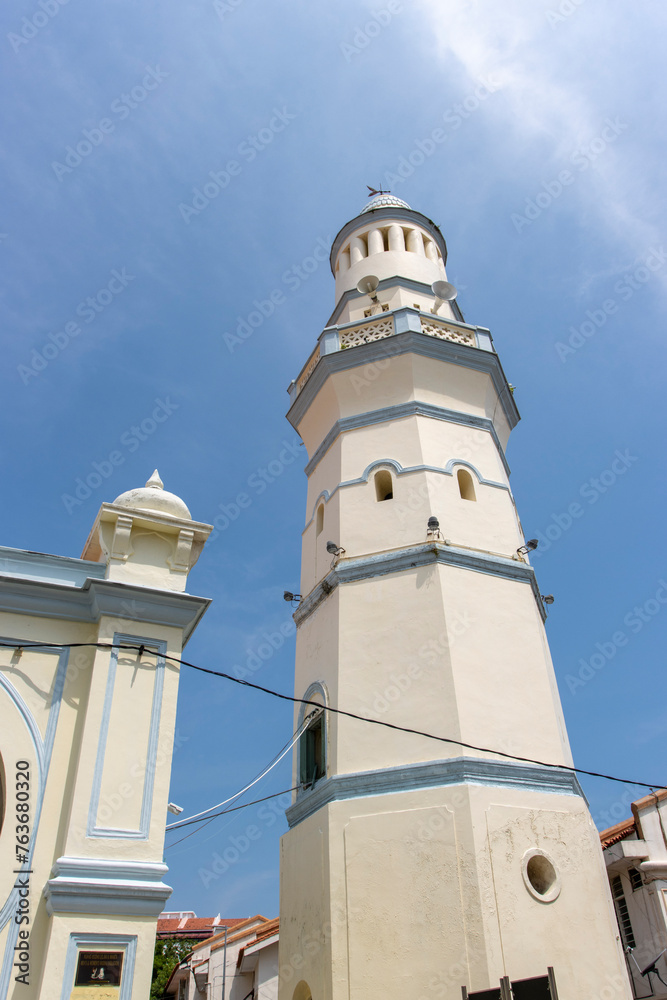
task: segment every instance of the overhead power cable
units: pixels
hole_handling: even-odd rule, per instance
[[[314,713],[309,713],[291,739],[273,760],[247,785],[243,789],[226,799],[196,814],[175,821],[166,826],[167,831],[174,830],[186,825],[192,821],[201,818],[208,818],[208,814],[213,810],[217,809],[237,799],[244,794],[270,772],[285,756],[292,748],[307,727],[311,718]]]
[[[191,825],[199,823],[204,823],[204,825],[216,818],[269,800],[298,790],[300,786],[294,786],[294,787],[278,792],[250,802],[241,804],[219,812],[210,817],[204,817],[200,819],[193,819],[183,824],[185,825]],[[184,837],[170,844],[165,846],[165,850],[175,846],[193,834],[189,834]],[[191,833],[199,832],[196,830]]]
[[[622,778],[569,765],[546,762],[490,748],[482,747],[449,737],[439,736],[431,733],[368,717],[311,700],[288,695],[247,680],[233,676],[227,673],[204,667],[167,654],[159,654],[162,659],[256,690],[288,702],[313,706],[317,710],[437,741],[451,745],[516,761],[573,773],[602,778],[624,784],[647,788],[652,791],[666,788],[661,782],[652,783]],[[127,649],[141,652],[147,649],[147,644],[121,644],[85,642],[75,643],[34,643],[0,642],[0,647],[27,649],[32,648],[67,648],[90,647],[102,649]]]

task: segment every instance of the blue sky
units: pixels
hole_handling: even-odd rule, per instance
[[[195,662],[227,670],[251,664],[264,636],[290,621],[282,590],[298,590],[300,536],[305,508],[304,457],[286,420],[287,386],[307,358],[333,307],[333,281],[326,263],[308,274],[301,264],[365,204],[366,184],[387,187],[440,225],[449,246],[449,272],[467,320],[490,327],[522,416],[507,451],[525,534],[544,539],[535,561],[542,592],[555,594],[548,631],[576,763],[585,768],[664,783],[667,715],[663,669],[667,607],[654,598],[667,574],[664,552],[664,328],[667,255],[665,251],[663,58],[666,12],[662,5],[530,0],[434,0],[319,3],[227,0],[117,0],[84,8],[79,0],[23,0],[2,12],[3,205],[0,228],[6,285],[2,295],[3,391],[3,544],[78,556],[100,503],[144,482],[155,468],[200,520],[209,522],[241,492],[251,492],[252,504],[210,542],[190,578],[189,590],[214,600],[186,655]],[[171,796],[192,813],[237,791],[285,744],[291,733],[291,709],[284,703],[185,670],[182,680]],[[278,837],[285,827],[282,815],[251,808],[221,819],[168,852],[173,907],[234,916],[278,911]],[[601,827],[624,817],[638,791],[592,778],[582,782]],[[291,693],[294,635],[251,674],[260,683]],[[274,311],[239,345],[228,335],[274,293]],[[260,493],[252,478],[277,459],[286,441],[297,454]],[[258,797],[290,786],[288,759],[255,789]],[[230,846],[239,857],[213,881],[198,873]],[[75,488],[99,466],[110,474],[78,503]],[[245,847],[248,824],[261,834]]]

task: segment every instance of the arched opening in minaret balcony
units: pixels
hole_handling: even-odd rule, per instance
[[[375,473],[374,480],[376,495],[376,500],[380,502],[393,499],[393,482],[391,472],[385,469],[382,469]]]
[[[460,468],[457,471],[457,479],[460,495],[462,499],[470,501],[476,501],[476,496],[473,478],[469,472],[466,469]]]

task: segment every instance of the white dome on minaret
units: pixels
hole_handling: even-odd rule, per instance
[[[360,214],[362,214],[382,208],[401,207],[409,210],[410,206],[404,201],[388,192],[384,192],[375,196],[365,205]]]
[[[166,515],[182,519],[192,520],[190,511],[184,501],[176,495],[164,490],[164,486],[157,469],[156,469],[145,485],[145,487],[133,489],[123,493],[114,501],[114,505]]]

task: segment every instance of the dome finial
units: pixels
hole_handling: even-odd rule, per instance
[[[157,468],[151,476],[144,487],[127,491],[116,498],[113,505],[141,510],[151,511],[155,513],[191,520],[191,514],[183,500],[174,494],[165,490]]]
[[[153,488],[163,490],[164,486],[163,482],[160,477],[157,469],[155,469],[153,473],[145,485],[148,488]]]

